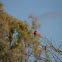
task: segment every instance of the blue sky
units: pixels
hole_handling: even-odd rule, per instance
[[[62,0],[0,0],[5,6],[4,7],[5,11],[12,16],[13,16],[21,20],[26,20],[30,23],[28,19],[28,16],[31,14],[37,14],[35,15],[39,17],[38,23],[39,21],[42,25],[40,29],[37,31],[39,32],[44,36],[45,36],[49,39],[51,39],[56,42],[56,43],[59,47],[60,44],[62,44]]]

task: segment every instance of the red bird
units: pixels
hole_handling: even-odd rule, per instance
[[[37,31],[35,29],[34,35],[38,34],[37,33]]]

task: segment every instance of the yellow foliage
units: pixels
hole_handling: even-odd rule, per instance
[[[1,49],[0,54],[3,55],[4,55],[7,50],[8,43],[6,41],[2,41],[0,45],[0,51]]]
[[[38,32],[37,37],[34,37],[34,33],[33,35],[34,32],[33,31],[38,28],[39,28],[40,24],[37,24],[36,22],[38,19],[38,17],[29,16],[31,17],[28,17],[33,19],[32,24],[32,26],[29,25],[28,22],[24,22],[17,19],[12,16],[11,16],[8,14],[3,10],[4,11],[0,11],[0,16],[1,14],[0,18],[0,22],[1,28],[0,26],[1,30],[1,31],[0,35],[1,33],[0,38],[3,40],[0,45],[1,46],[0,49],[1,50],[0,53],[0,58],[2,54],[4,56],[2,60],[1,58],[2,61],[3,59],[6,60],[8,62],[17,62],[17,60],[21,60],[21,61],[22,62],[22,61],[24,58],[23,56],[25,55],[23,54],[28,48],[28,47],[32,46],[32,49],[35,55],[38,55],[39,51],[40,42],[39,42],[38,38],[42,37],[41,36]],[[2,7],[0,3],[0,9]],[[4,33],[5,31],[5,37],[4,35],[3,31]],[[33,30],[32,28],[33,26]]]
[[[0,1],[0,8],[4,7],[3,6],[3,5]]]

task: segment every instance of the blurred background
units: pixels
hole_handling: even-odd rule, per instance
[[[25,20],[30,23],[30,19],[29,21],[28,17],[31,13],[32,14],[36,15],[39,19],[38,22],[42,24],[41,28],[37,30],[38,32],[42,34],[42,36],[46,36],[48,39],[52,41],[55,46],[55,42],[57,46],[58,47],[61,43],[62,45],[62,0],[0,0],[0,3],[1,1],[4,5],[4,8],[6,12],[12,16],[14,16],[14,17],[19,19],[20,20],[26,21]]]

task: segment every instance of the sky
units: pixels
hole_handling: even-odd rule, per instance
[[[55,44],[56,42],[57,48],[61,43],[62,45],[62,0],[0,0],[0,3],[1,1],[4,5],[4,8],[6,12],[12,16],[14,16],[14,17],[24,21],[25,20],[30,23],[29,19],[28,21],[28,17],[30,14],[34,14],[39,17],[39,18],[38,22],[42,24],[41,28],[37,30],[39,31],[37,32],[39,32],[43,35],[41,36],[45,36],[49,39],[53,41],[52,42]]]

